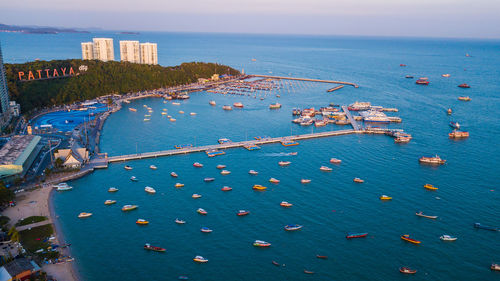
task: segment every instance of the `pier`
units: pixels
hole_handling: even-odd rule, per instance
[[[345,112],[346,116],[351,124],[354,130],[357,131],[361,131],[363,129],[361,125],[359,125],[357,121],[353,117],[348,109],[348,107],[346,106],[342,106],[342,110]]]
[[[354,83],[341,81],[327,80],[316,79],[304,78],[284,77],[279,76],[261,75],[251,74],[253,75],[249,75],[249,77],[258,77],[274,79],[290,80],[301,81],[316,82],[325,83],[338,84],[345,85],[349,85],[354,87],[356,88],[360,87],[358,85]]]

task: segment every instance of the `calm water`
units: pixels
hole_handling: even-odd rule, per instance
[[[412,280],[497,280],[500,275],[488,269],[491,262],[500,262],[500,233],[473,229],[473,222],[500,226],[499,149],[500,127],[500,42],[424,39],[264,36],[147,33],[136,36],[99,34],[116,38],[158,42],[160,64],[174,65],[184,61],[217,61],[251,73],[345,80],[361,84],[359,89],[347,87],[333,93],[325,93],[329,85],[301,83],[294,85],[294,92],[282,91],[280,99],[268,95],[265,100],[208,93],[195,94],[179,106],[164,103],[159,99],[137,100],[126,106],[139,109],[135,113],[123,110],[112,115],[106,122],[101,139],[101,151],[114,155],[169,149],[179,143],[212,144],[223,136],[236,141],[259,135],[278,136],[310,132],[312,128],[301,128],[290,123],[292,108],[369,101],[373,104],[399,108],[403,123],[392,127],[404,129],[415,136],[411,143],[398,146],[387,136],[352,135],[303,141],[297,146],[265,145],[260,151],[228,150],[224,156],[209,159],[204,153],[129,162],[135,169],[127,171],[118,163],[72,183],[74,191],[55,195],[55,205],[66,239],[70,242],[81,274],[85,280],[172,280],[183,274],[192,280],[407,280],[408,276],[398,273],[398,267],[406,265],[419,270]],[[89,35],[43,35],[0,34],[5,60],[17,62],[38,57],[42,59],[80,57],[80,41],[92,39]],[[470,139],[455,142],[448,139],[450,120],[458,121],[471,135]],[[419,156],[434,154],[448,160],[446,165],[436,168],[418,165]],[[319,172],[319,166],[327,164],[332,156],[344,161],[330,173]],[[431,84],[425,88],[403,77],[407,74],[429,77]],[[148,252],[141,248],[146,242],[167,248],[167,253]],[[346,232],[369,232],[369,238],[346,241]],[[223,111],[220,106],[239,101],[246,105],[243,110]],[[251,244],[256,239],[272,242],[270,249],[255,249]],[[301,231],[285,232],[282,227],[290,222],[305,225]],[[408,244],[398,237],[406,233],[423,242],[419,245]],[[458,241],[446,244],[438,239],[441,234],[457,235]],[[414,213],[420,210],[440,217],[436,220],[415,217]],[[138,204],[138,210],[123,214],[119,209],[126,204]],[[143,103],[153,108],[151,122],[142,122],[146,112]],[[225,163],[232,174],[223,177],[215,167]],[[209,259],[208,264],[196,264],[191,260],[197,254]],[[82,221],[75,216],[82,211],[93,212],[93,217]],[[160,114],[164,107],[177,120],[174,124]],[[264,192],[254,192],[251,188],[254,183],[270,187]],[[266,107],[277,100],[284,106],[273,112]],[[422,187],[426,183],[433,183],[439,190],[431,193]],[[457,101],[458,95],[470,95],[473,101],[466,103]],[[244,218],[234,215],[240,209],[247,209],[252,213]],[[149,226],[137,226],[134,221],[139,218],[150,220]],[[154,187],[158,194],[150,195],[143,191],[146,185]],[[392,202],[382,202],[377,198],[383,194],[393,196]],[[293,208],[285,209],[278,205],[284,200],[294,203]],[[205,234],[198,231],[203,225],[212,228],[214,233]],[[278,167],[279,160],[293,161],[289,167]],[[282,180],[277,186],[267,182],[270,176]],[[119,202],[111,207],[102,204],[108,198]],[[353,184],[353,177],[365,178],[365,184]],[[114,195],[106,191],[111,185],[120,188]],[[197,215],[196,208],[208,210],[208,216]],[[301,177],[313,179],[309,185],[300,184]],[[205,165],[200,170],[191,165],[197,160]],[[456,86],[464,82],[471,85],[470,89],[461,89]],[[172,187],[177,181],[186,184],[181,190]],[[177,217],[188,221],[185,225],[174,224]],[[229,193],[220,190],[225,184],[234,188]],[[247,175],[250,168],[259,171],[259,176]],[[278,268],[271,264],[272,259],[287,266]],[[180,174],[177,180],[168,176],[172,170]],[[202,182],[204,177],[216,177],[213,183]],[[343,127],[331,125],[317,130],[339,129]],[[444,111],[453,107],[454,114],[449,118]],[[316,254],[329,256],[328,260],[317,260]],[[311,276],[303,273],[304,268],[317,272]],[[201,199],[191,199],[193,193],[203,194]],[[140,179],[135,183],[128,180],[133,174]],[[284,156],[289,152],[298,152],[298,156]],[[443,73],[451,73],[451,78],[441,78]],[[148,168],[152,163],[159,168],[154,171]],[[213,98],[217,107],[207,105]]]

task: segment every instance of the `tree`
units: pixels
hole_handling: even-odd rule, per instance
[[[19,242],[20,238],[19,233],[15,227],[14,226],[9,230],[8,235],[10,235],[11,241],[15,242]]]
[[[7,188],[1,183],[0,184],[0,205],[4,205],[7,204],[15,198],[15,195],[13,191]]]
[[[55,166],[59,168],[62,167],[62,166],[64,162],[61,158],[57,158],[55,161]]]

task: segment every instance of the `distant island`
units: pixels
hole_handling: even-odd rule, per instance
[[[137,32],[123,31],[118,33],[121,34],[134,35],[138,35],[141,33]]]
[[[68,28],[43,27],[33,26],[21,26],[1,24],[0,22],[0,32],[15,32],[31,34],[47,34],[70,33],[91,33],[88,31],[79,30]]]

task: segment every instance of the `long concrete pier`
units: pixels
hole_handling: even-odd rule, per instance
[[[265,75],[261,75],[253,74],[248,76],[253,77],[258,77],[276,79],[290,80],[303,81],[314,82],[327,83],[336,84],[349,85],[354,87],[356,88],[360,87],[358,85],[354,83],[341,81],[327,80],[315,79],[305,78],[285,77],[277,76]]]
[[[342,106],[342,110],[346,113],[346,116],[350,122],[352,126],[355,131],[361,131],[363,129],[361,125],[358,124],[358,123],[353,117],[348,109],[348,107],[346,106]]]

